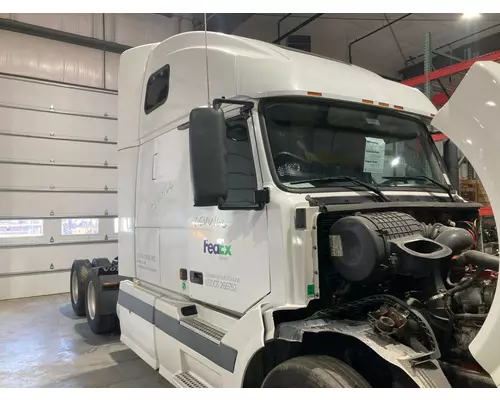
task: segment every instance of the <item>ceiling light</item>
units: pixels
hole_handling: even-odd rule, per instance
[[[467,20],[479,18],[482,15],[479,13],[463,13],[461,17],[461,19],[467,19]]]

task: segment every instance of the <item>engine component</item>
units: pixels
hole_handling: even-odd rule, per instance
[[[383,212],[381,213],[359,214],[342,218],[331,227],[329,235],[330,243],[330,253],[333,264],[339,274],[345,279],[352,282],[364,283],[377,281],[383,278],[385,272],[394,272],[401,275],[416,277],[428,277],[433,268],[437,266],[439,261],[451,255],[452,250],[444,245],[428,239],[423,236],[423,226],[409,214],[397,212]]]
[[[375,332],[383,336],[390,336],[395,338],[402,343],[413,349],[417,354],[406,360],[414,365],[433,359],[438,359],[441,355],[438,343],[431,327],[425,317],[416,309],[408,306],[405,302],[391,295],[376,295],[364,298],[360,300],[346,303],[327,310],[323,310],[313,315],[311,319],[318,318],[343,318],[347,316],[351,319],[354,315],[363,318],[368,317],[368,321],[373,328]]]
[[[455,302],[462,308],[464,313],[482,314],[487,313],[492,303],[495,294],[496,282],[488,281],[480,281],[477,286],[470,287],[454,295]]]
[[[495,271],[499,271],[499,258],[495,256],[489,254],[474,250],[468,250],[460,255],[455,262],[464,266],[468,264],[473,264],[478,266],[484,269],[489,269]]]
[[[470,248],[474,245],[474,240],[471,234],[466,230],[461,228],[451,227],[445,227],[435,238],[429,237],[439,243],[443,244],[452,249],[454,255],[460,252]]]
[[[373,312],[369,312],[368,315],[369,319],[371,320],[376,331],[384,335],[394,335],[401,331],[405,328],[407,321],[407,316],[393,307],[384,306]]]

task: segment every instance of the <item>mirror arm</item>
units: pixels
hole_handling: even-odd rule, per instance
[[[217,110],[223,105],[221,104],[232,104],[239,105],[243,106],[241,111],[244,112],[250,111],[254,106],[254,103],[250,101],[238,100],[225,99],[224,97],[220,98],[216,98],[214,99],[212,104],[214,109]]]

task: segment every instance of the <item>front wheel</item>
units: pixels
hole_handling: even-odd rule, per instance
[[[341,361],[332,357],[326,356],[302,356],[285,361],[276,367],[268,374],[263,383],[262,388],[369,388],[370,386],[364,378],[348,365]]]

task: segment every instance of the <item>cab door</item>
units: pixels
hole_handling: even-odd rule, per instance
[[[249,114],[241,114],[239,109],[225,112],[227,134],[226,143],[228,154],[228,197],[224,205],[219,207],[193,207],[192,221],[189,248],[189,294],[192,299],[237,313],[243,313],[270,292],[269,249],[267,231],[267,208],[257,209],[254,199],[255,190],[262,189],[262,179],[258,163],[252,119]]]

